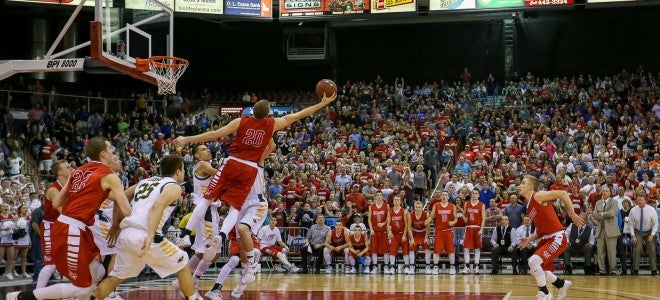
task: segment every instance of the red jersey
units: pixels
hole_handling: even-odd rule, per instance
[[[321,203],[323,203],[328,200],[329,200],[330,194],[330,190],[326,188],[318,188],[317,191],[316,195]]]
[[[270,117],[260,120],[253,117],[242,117],[238,128],[229,149],[229,155],[241,159],[253,162],[258,163],[269,142],[274,130],[274,118]]]
[[[405,209],[401,208],[399,208],[398,212],[393,208],[391,208],[389,212],[390,216],[390,222],[391,230],[393,234],[400,234],[404,232],[405,230]]]
[[[380,227],[377,226],[377,223],[385,223],[387,218],[388,210],[389,212],[389,207],[387,203],[383,202],[379,208],[375,203],[370,205],[371,214],[370,218],[372,226],[372,230],[376,232],[384,232],[387,230],[386,226]]]
[[[534,194],[531,198],[527,204],[527,208],[526,213],[531,219],[533,223],[536,227],[536,232],[539,237],[545,235],[554,233],[563,230],[563,226],[560,222],[556,212],[551,204],[547,202],[543,205],[539,203],[534,199]]]
[[[44,210],[43,221],[53,222],[58,218],[60,214],[58,210],[53,207],[52,203],[52,199],[48,199],[48,197],[44,195],[44,204],[43,202]],[[62,187],[62,186],[57,180],[51,184],[48,189],[53,188],[57,189],[57,191],[61,191]]]
[[[435,229],[444,231],[453,228],[449,224],[449,222],[454,220],[453,214],[455,210],[455,205],[449,202],[446,207],[443,207],[441,203],[436,203],[433,208],[436,211],[434,219]]]
[[[421,215],[418,218],[416,212],[412,211],[410,215],[411,219],[411,225],[413,233],[414,234],[419,233],[423,233],[425,232],[427,227],[425,223],[426,219],[428,218],[428,214],[426,211],[422,211]]]
[[[484,205],[483,203],[479,201],[476,205],[473,205],[470,201],[465,204],[465,208],[464,210],[467,215],[468,220],[466,225],[469,226],[477,226],[481,227],[482,223],[482,209],[484,209]]]
[[[335,231],[337,230],[332,228],[331,233],[331,237],[330,241],[331,245],[335,247],[340,246],[346,244],[346,240],[345,239],[346,230],[343,226],[340,232]]]
[[[360,234],[360,236],[359,240],[356,239],[356,235],[355,234],[351,234],[349,237],[352,247],[354,250],[358,250],[358,252],[365,249],[366,247],[366,235],[364,234]]]
[[[62,208],[62,214],[80,221],[84,223],[88,226],[94,225],[94,216],[103,202],[108,198],[109,191],[104,191],[101,185],[101,179],[108,174],[113,174],[113,172],[109,167],[102,163],[97,161],[93,161],[78,168],[71,173],[70,177],[69,188],[67,192],[67,199]]]

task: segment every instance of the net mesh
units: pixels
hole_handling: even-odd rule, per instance
[[[189,64],[187,60],[181,58],[166,56],[156,56],[149,58],[149,68],[151,72],[155,73],[158,86],[158,95],[168,95],[176,93],[176,85],[179,79],[186,70]]]

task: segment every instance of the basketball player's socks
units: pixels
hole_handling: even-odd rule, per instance
[[[563,287],[564,287],[565,280],[558,278],[557,279],[557,280],[551,283],[553,284],[553,285],[559,289]]]
[[[547,286],[542,286],[544,287],[539,287],[538,290],[546,294],[546,295],[549,294],[549,289],[548,291]]]
[[[223,285],[218,283],[215,283],[212,288],[211,290],[213,291],[214,290],[221,290]]]
[[[189,265],[192,273],[193,272],[194,273],[198,266],[201,260],[197,255],[193,255],[190,259],[189,261]]]
[[[202,277],[204,273],[208,270],[212,263],[212,262],[207,261],[202,259],[196,268],[196,269],[194,272],[194,276],[199,279],[200,278]]]

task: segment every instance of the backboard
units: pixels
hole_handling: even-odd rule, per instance
[[[155,84],[157,75],[151,72],[141,72],[135,69],[137,57],[144,59],[155,56],[173,56],[173,0],[126,0],[120,5],[117,0],[113,6],[103,5],[105,0],[96,0],[95,21],[91,23],[91,57],[112,69],[132,76],[138,79]]]

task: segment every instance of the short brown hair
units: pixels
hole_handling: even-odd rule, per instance
[[[160,174],[163,176],[171,176],[175,174],[177,170],[181,169],[183,167],[184,161],[182,157],[178,155],[168,155],[162,159],[160,167]]]
[[[539,186],[539,182],[537,178],[531,175],[526,175],[525,174],[524,179],[526,179],[532,184],[534,191],[538,191]]]
[[[85,148],[85,151],[89,157],[93,160],[98,161],[100,160],[100,152],[108,150],[107,147],[106,143],[107,139],[103,137],[92,137],[88,142],[88,143]]]
[[[267,117],[269,115],[270,111],[270,102],[267,100],[260,100],[254,105],[253,110],[253,116],[257,119],[263,119]]]
[[[58,176],[58,172],[61,170],[61,166],[63,163],[67,163],[68,164],[67,160],[61,159],[63,160],[58,160],[52,165],[51,169],[52,173],[54,176]]]

